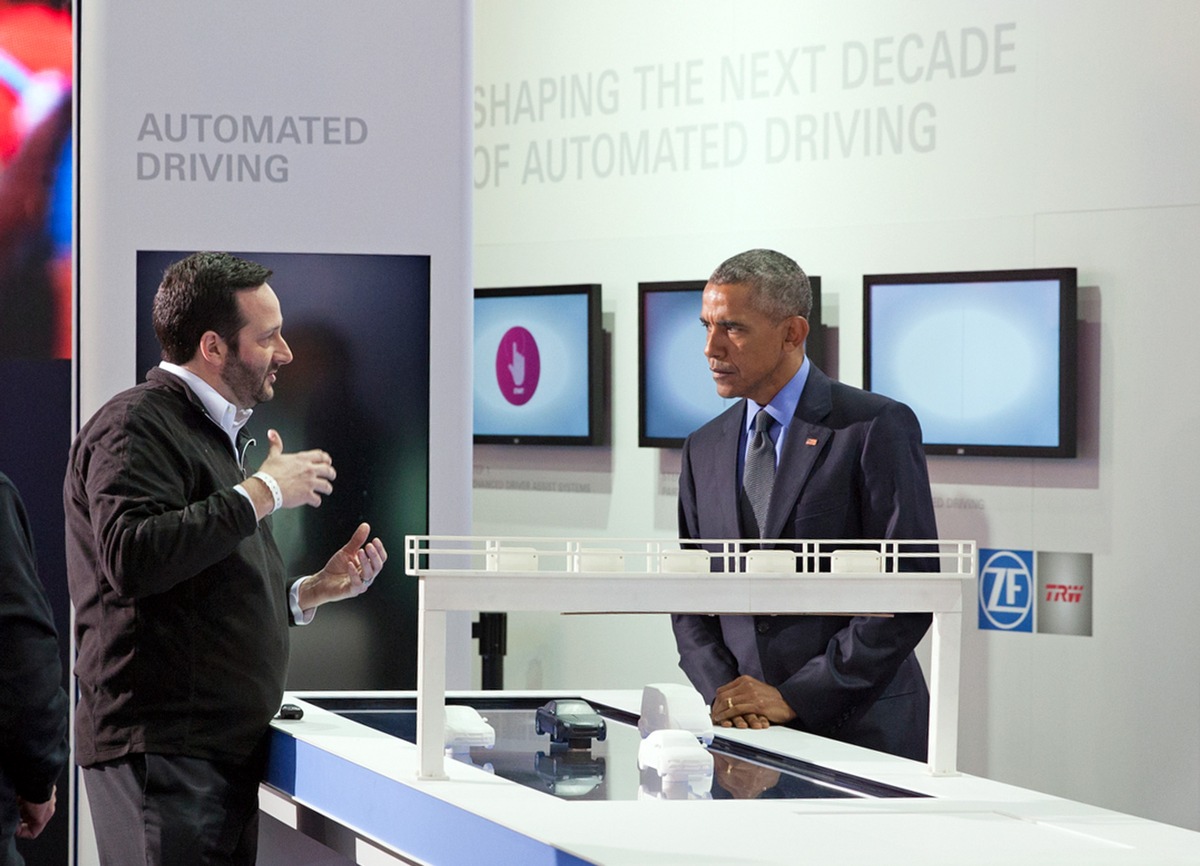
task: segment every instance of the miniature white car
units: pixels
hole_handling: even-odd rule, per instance
[[[654,731],[666,729],[681,729],[689,732],[696,738],[708,745],[712,742],[714,733],[709,710],[698,691],[689,686],[672,683],[660,683],[643,686],[641,713],[638,724],[639,733],[644,738]]]
[[[474,747],[494,748],[495,743],[495,730],[479,713],[475,708],[464,705],[446,705],[445,710],[445,748],[454,751],[461,751]]]
[[[676,729],[662,729],[651,733],[640,743],[638,754],[639,769],[654,769],[665,783],[687,784],[697,790],[706,789],[706,782],[710,787],[714,763],[712,755],[690,732]]]

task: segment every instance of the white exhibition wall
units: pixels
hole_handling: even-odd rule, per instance
[[[475,283],[481,287],[601,282],[605,325],[610,334],[611,447],[576,448],[475,447],[472,532],[503,535],[674,536],[677,452],[637,446],[637,283],[704,278],[724,257],[753,246],[777,247],[823,278],[826,323],[836,328],[837,376],[861,383],[861,275],[880,272],[1074,266],[1080,277],[1079,457],[1068,460],[930,457],[941,537],[977,539],[981,547],[1091,554],[1092,636],[980,631],[969,599],[964,646],[961,766],[965,771],[1183,826],[1200,829],[1200,657],[1191,633],[1200,591],[1189,564],[1200,463],[1188,442],[1200,412],[1193,384],[1200,348],[1193,336],[1200,300],[1192,284],[1200,266],[1200,170],[1194,152],[1200,121],[1195,105],[1200,6],[1192,2],[915,2],[609,2],[580,6],[538,0],[477,4],[475,21],[474,178]],[[521,614],[509,617],[507,687],[637,687],[647,682],[682,679],[665,617],[594,617]]]

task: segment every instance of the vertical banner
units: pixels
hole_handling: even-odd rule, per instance
[[[357,477],[378,473],[373,489],[342,516],[343,522],[360,514],[377,528],[393,557],[383,576],[396,589],[317,620],[296,637],[292,682],[312,688],[401,688],[415,686],[415,587],[408,587],[402,560],[404,532],[464,532],[469,528],[470,364],[469,3],[350,1],[335,8],[310,0],[250,4],[219,0],[199,8],[134,1],[89,9],[80,26],[79,168],[78,419],[80,426],[113,394],[140,381],[157,352],[146,340],[148,301],[167,261],[199,249],[232,251],[273,266],[288,339],[301,328],[291,379],[281,370],[278,405],[262,404],[251,435],[266,441],[258,419],[295,430],[296,446],[326,448],[346,470],[368,451],[373,456]],[[284,554],[296,569],[309,568],[313,556],[298,541],[310,534],[308,525],[280,528],[298,543]],[[329,504],[354,500],[352,481]],[[430,417],[439,419],[436,440],[427,435]],[[459,657],[470,661],[465,627]],[[341,426],[313,413],[342,414]]]
[[[312,563],[305,539],[323,540],[360,515],[372,522],[392,556],[373,592],[295,631],[289,686],[309,688],[399,688],[416,686],[416,590],[403,570],[404,532],[467,533],[470,525],[471,202],[470,151],[470,2],[349,0],[333,5],[315,0],[213,1],[200,5],[127,0],[88,6],[77,27],[77,238],[73,429],[77,429],[110,397],[142,380],[148,360],[138,338],[148,311],[145,286],[160,277],[164,258],[197,250],[221,250],[261,259],[274,273],[288,338],[297,337],[291,380],[281,370],[278,405],[264,404],[252,423],[278,426],[307,447],[325,447],[349,476],[317,525],[305,513],[281,528],[289,564],[301,573]],[[469,621],[450,622],[448,682],[457,688],[469,685]],[[94,862],[85,801],[76,807],[78,863]],[[437,437],[429,436],[430,419],[437,419]]]

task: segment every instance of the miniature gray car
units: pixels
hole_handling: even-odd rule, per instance
[[[535,726],[538,735],[549,734],[552,744],[565,744],[572,748],[588,748],[592,740],[605,740],[607,731],[605,721],[587,702],[577,699],[558,699],[549,701],[536,711]]]

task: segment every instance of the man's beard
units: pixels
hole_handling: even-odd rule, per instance
[[[221,371],[221,378],[233,394],[239,408],[251,408],[258,403],[269,401],[273,396],[273,390],[267,380],[272,371],[270,367],[261,370],[255,370],[234,353]]]

